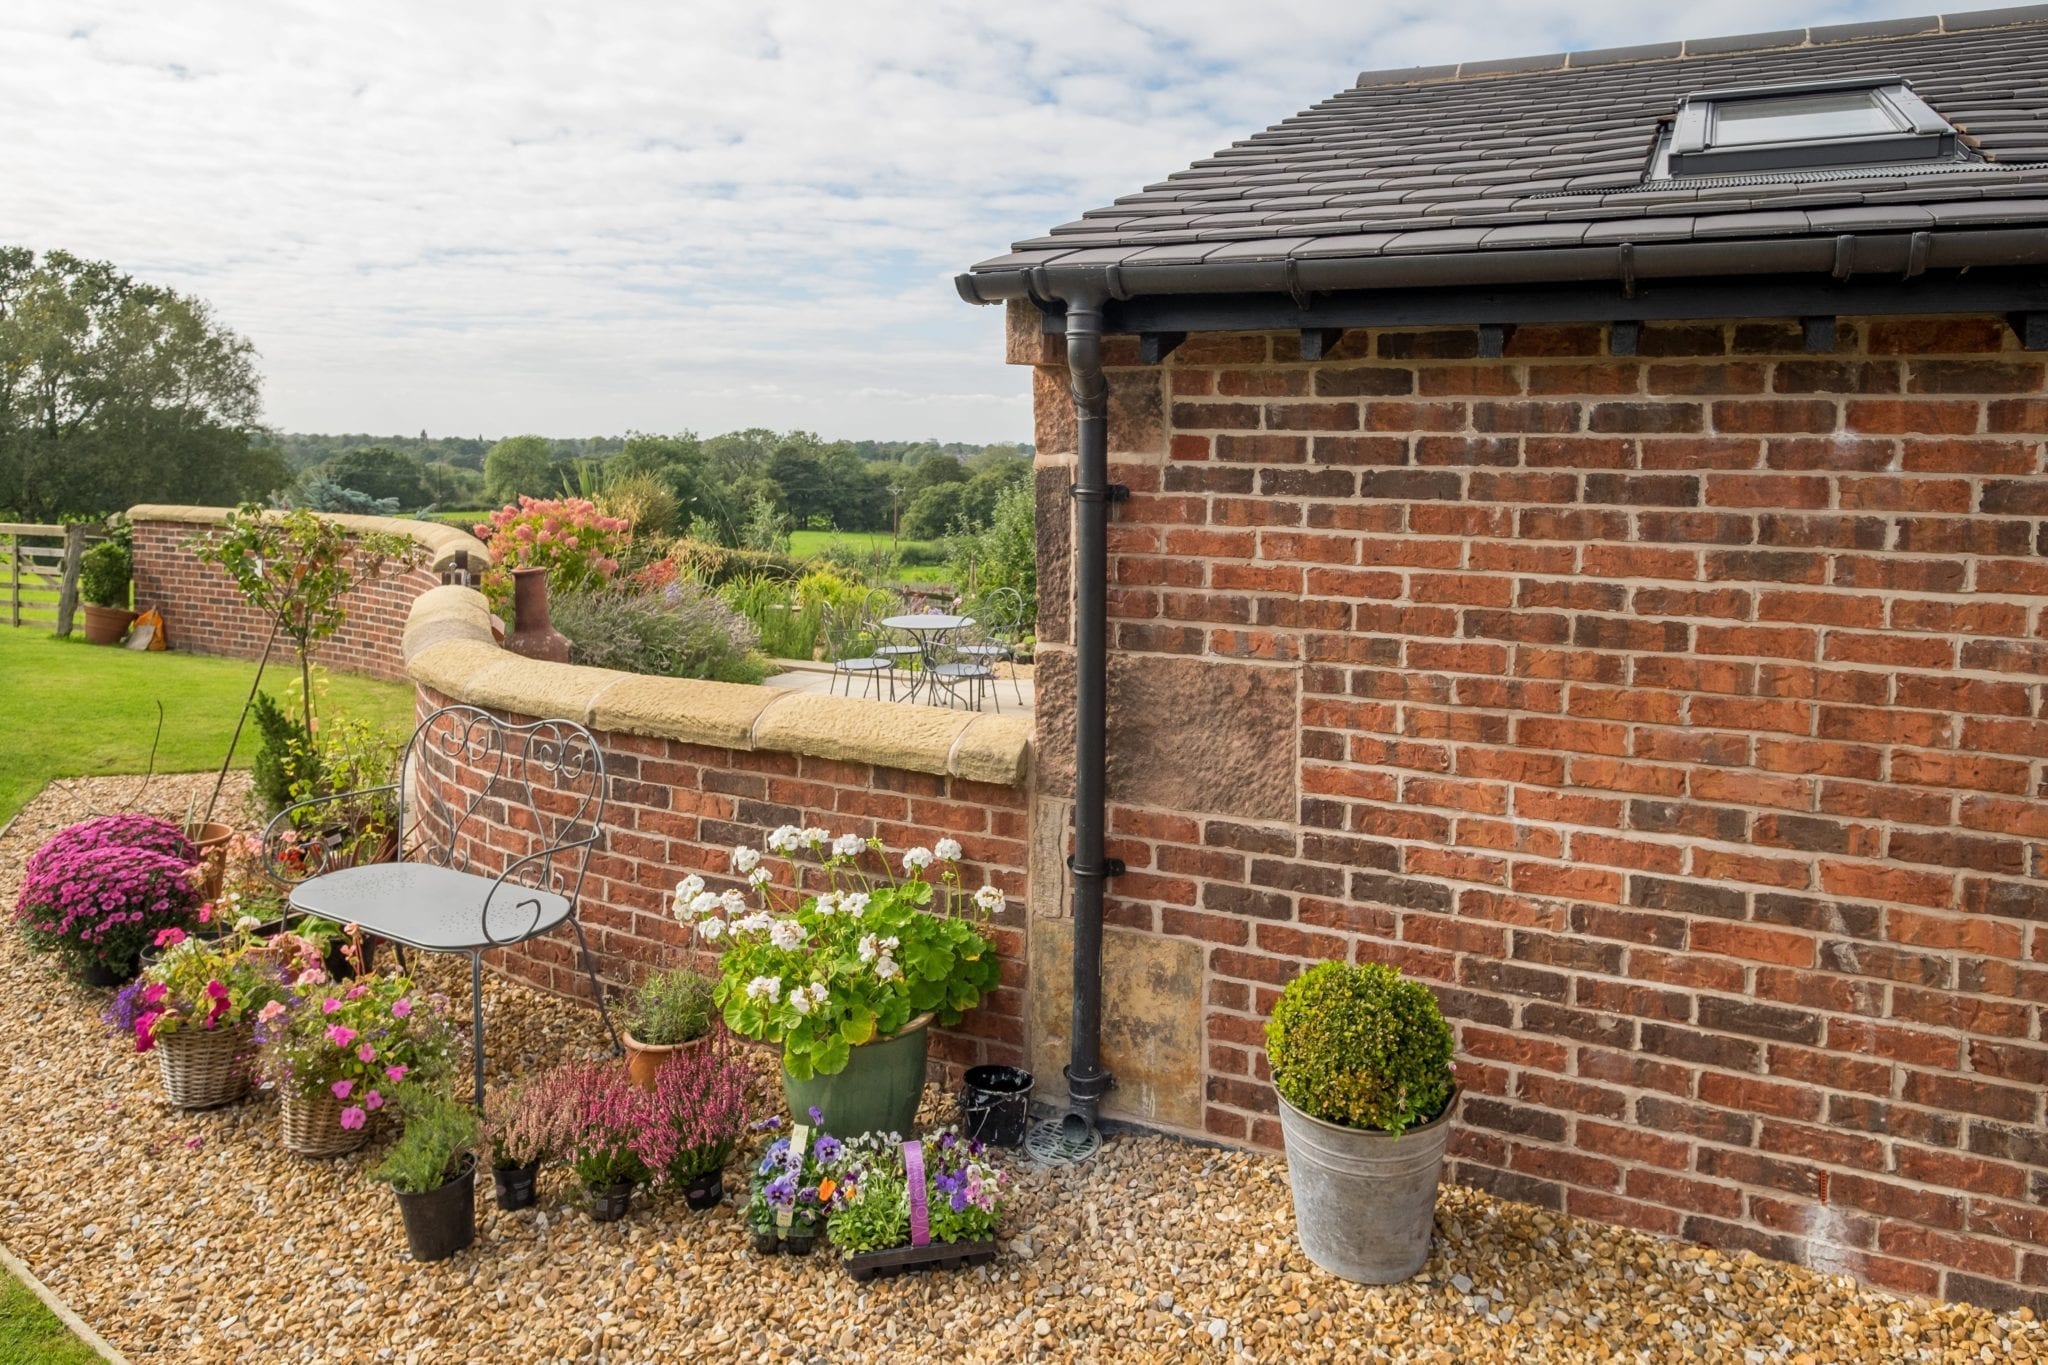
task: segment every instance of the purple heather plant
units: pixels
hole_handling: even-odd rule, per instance
[[[195,927],[201,902],[192,859],[124,842],[125,838],[144,837],[170,847],[158,832],[134,824],[135,817],[110,817],[60,831],[30,859],[16,904],[16,921],[32,950],[56,953],[74,971],[94,965],[117,971],[129,968],[164,929]],[[183,843],[183,836],[165,822],[155,822]]]

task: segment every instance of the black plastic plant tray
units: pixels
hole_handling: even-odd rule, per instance
[[[864,1281],[903,1273],[935,1269],[957,1269],[992,1262],[998,1254],[995,1241],[965,1241],[950,1243],[935,1242],[922,1246],[908,1244],[845,1257],[846,1269],[856,1281]]]

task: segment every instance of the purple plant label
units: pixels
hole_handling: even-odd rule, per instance
[[[801,1189],[802,1172],[811,1132],[809,1124],[798,1123],[792,1130],[789,1148],[789,1169],[792,1181]],[[775,1216],[779,1239],[786,1237],[793,1224],[794,1202],[793,1197],[790,1205],[778,1209]]]
[[[912,1247],[924,1247],[930,1244],[929,1211],[925,1169],[921,1142],[913,1140],[905,1143],[903,1149],[908,1199]]]

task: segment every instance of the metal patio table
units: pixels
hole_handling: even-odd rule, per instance
[[[907,700],[914,702],[920,689],[931,690],[930,669],[934,666],[933,649],[949,635],[974,624],[973,617],[940,613],[912,613],[884,618],[880,623],[883,627],[900,631],[911,636],[917,647],[920,664],[920,673],[911,680]]]

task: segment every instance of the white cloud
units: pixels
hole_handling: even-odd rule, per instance
[[[1919,12],[1926,0],[1814,4],[1795,17],[1766,0],[1728,0],[1706,20],[1694,6],[1601,0],[1442,0],[1339,6],[1307,0],[1190,0],[1139,6],[1064,0],[1032,5],[774,0],[753,4],[184,3],[15,1],[0,12],[0,241],[71,249],[204,295],[261,350],[270,421],[289,429],[563,434],[756,426],[809,426],[830,435],[1010,439],[1029,435],[1025,377],[1000,365],[1000,316],[958,302],[950,273],[1331,94],[1363,69]]]

